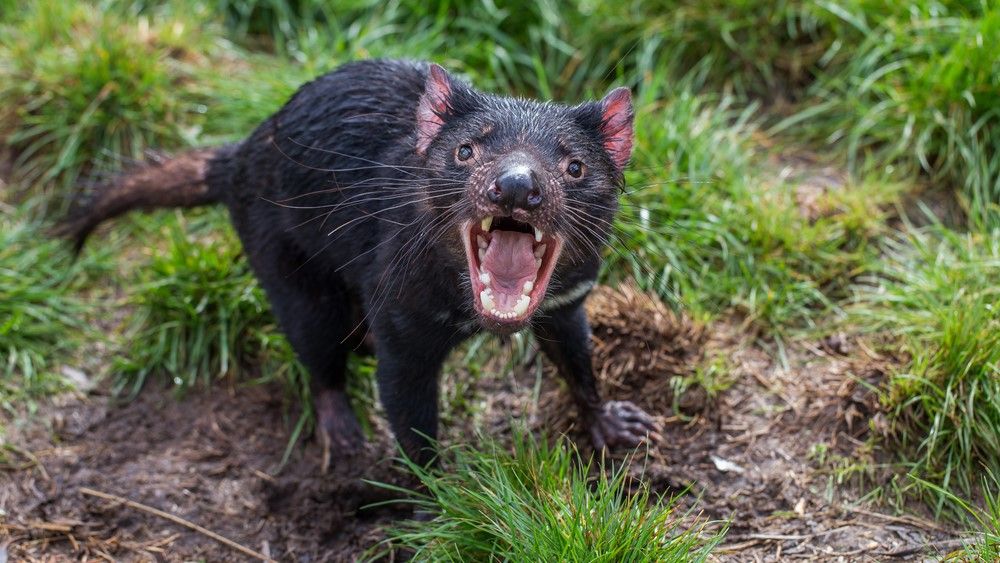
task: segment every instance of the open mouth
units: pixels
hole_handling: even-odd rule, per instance
[[[463,236],[476,309],[487,319],[502,327],[520,326],[534,313],[545,294],[548,283],[563,244],[562,237],[548,234],[529,224],[506,217],[487,216],[480,223],[468,222],[462,226]]]

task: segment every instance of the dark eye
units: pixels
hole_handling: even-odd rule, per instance
[[[575,178],[580,178],[583,173],[583,164],[577,160],[572,160],[567,166],[566,170],[569,175]]]
[[[467,160],[473,156],[473,150],[471,146],[467,144],[464,144],[459,147],[457,151],[457,156],[458,160],[463,161]]]

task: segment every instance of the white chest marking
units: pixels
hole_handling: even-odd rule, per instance
[[[594,286],[594,281],[585,281],[562,293],[555,295],[547,296],[540,307],[544,311],[550,311],[562,307],[579,299],[588,293]]]

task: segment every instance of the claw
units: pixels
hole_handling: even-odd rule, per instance
[[[328,432],[324,429],[322,424],[317,425],[317,437],[321,446],[321,474],[326,474],[329,468],[331,453],[331,440]]]
[[[654,419],[633,403],[625,401],[606,402],[595,415],[590,429],[594,447],[599,450],[608,447],[634,447],[650,441],[657,441],[662,439]]]
[[[329,468],[334,448],[343,455],[350,455],[360,450],[364,442],[360,426],[353,414],[346,396],[342,391],[327,389],[317,394],[315,400],[315,406],[317,418],[317,437],[321,447],[321,472],[326,473]]]

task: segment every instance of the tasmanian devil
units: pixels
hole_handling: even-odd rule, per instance
[[[632,403],[602,400],[592,374],[588,323],[582,303],[595,281],[633,145],[633,110],[629,90],[618,87],[600,101],[568,106],[480,93],[434,64],[387,60],[352,62],[301,87],[288,103],[239,144],[193,151],[139,167],[94,190],[64,224],[64,232],[75,239],[78,250],[97,223],[133,209],[224,203],[280,325],[312,378],[319,433],[328,452],[350,451],[364,440],[345,396],[345,365],[349,352],[368,343],[376,355],[378,392],[395,435],[406,454],[424,463],[434,458],[428,440],[436,436],[438,421],[438,373],[448,352],[459,343],[483,329],[503,336],[528,327],[567,383],[596,448],[636,445],[653,429],[652,419]]]

